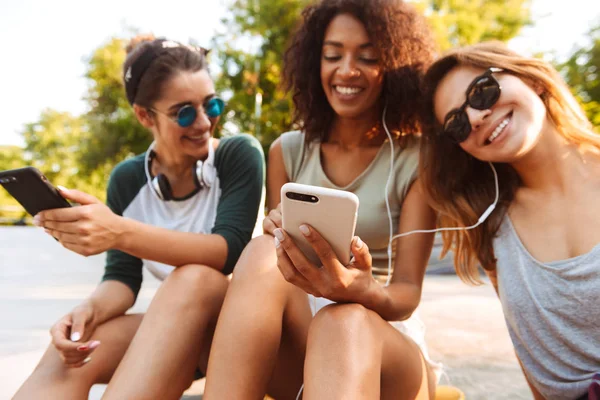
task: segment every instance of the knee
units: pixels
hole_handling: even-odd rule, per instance
[[[201,265],[190,264],[176,268],[163,282],[165,290],[173,293],[172,299],[176,299],[184,305],[189,304],[196,306],[200,303],[207,303],[212,304],[216,303],[221,304],[225,296],[228,286],[229,281],[222,273],[212,268]]]
[[[280,275],[277,265],[277,260],[273,237],[269,235],[262,235],[251,240],[242,253],[234,269],[232,280],[234,282],[252,282],[263,281],[270,276]]]
[[[339,344],[345,344],[351,346],[364,344],[366,340],[373,339],[375,334],[372,322],[372,311],[359,304],[332,304],[319,311],[311,323],[309,331],[309,342],[313,342],[330,339],[335,341]]]

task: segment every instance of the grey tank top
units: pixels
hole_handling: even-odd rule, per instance
[[[497,265],[498,289],[509,333],[517,354],[522,363],[530,381],[547,400],[577,399],[586,393],[595,373],[600,372],[600,243],[589,252],[578,257],[547,263],[538,262],[526,249],[517,234],[507,215],[501,226],[498,237],[493,241]]]
[[[304,143],[304,133],[297,131],[284,133],[281,137],[284,162],[288,178],[293,182],[348,191],[358,196],[359,204],[356,233],[369,247],[373,260],[373,275],[379,281],[385,283],[387,276],[388,262],[387,249],[389,238],[389,223],[384,194],[390,168],[390,148],[388,140],[383,144],[371,164],[352,182],[344,187],[337,186],[328,179],[322,168],[319,142],[312,142],[305,148]],[[411,141],[409,145],[402,150],[395,140],[394,149],[393,177],[388,194],[394,231],[396,235],[403,200],[416,176],[418,161],[418,143],[416,139]]]

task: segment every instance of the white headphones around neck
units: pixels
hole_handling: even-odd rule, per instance
[[[434,233],[444,231],[454,231],[474,229],[484,222],[494,210],[499,200],[499,187],[497,171],[491,162],[487,162],[494,173],[495,189],[496,194],[493,202],[483,213],[479,218],[477,223],[467,227],[462,227],[440,228],[428,230],[416,230],[393,235],[393,223],[389,201],[388,190],[393,178],[394,164],[394,150],[393,139],[389,131],[385,120],[387,108],[386,103],[382,115],[382,123],[390,144],[390,168],[388,178],[385,187],[385,193],[384,193],[389,223],[389,240],[387,249],[388,261],[388,272],[385,286],[389,285],[392,275],[392,242],[397,238],[417,233]]]
[[[217,176],[217,172],[214,166],[214,150],[212,144],[212,139],[210,139],[208,144],[209,152],[208,156],[206,160],[199,160],[194,164],[192,176],[194,177],[195,188],[193,192],[182,198],[177,198],[173,196],[172,189],[167,177],[163,174],[159,174],[153,176],[151,170],[152,162],[157,156],[154,150],[155,142],[152,142],[145,155],[144,166],[148,184],[160,199],[164,201],[179,200],[184,200],[194,195],[204,188],[210,188],[213,184]]]

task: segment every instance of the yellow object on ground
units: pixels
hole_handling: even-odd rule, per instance
[[[452,386],[438,386],[436,389],[435,400],[465,400],[465,396],[463,392],[457,388]]]

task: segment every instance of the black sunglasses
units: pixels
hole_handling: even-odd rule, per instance
[[[460,108],[451,110],[445,117],[442,134],[450,138],[457,143],[461,143],[465,141],[471,133],[472,127],[470,123],[469,118],[465,110],[467,106],[479,110],[486,110],[492,107],[496,103],[500,96],[501,92],[501,86],[492,73],[501,72],[503,69],[491,67],[485,73],[477,77],[471,82],[466,91],[466,100]]]

